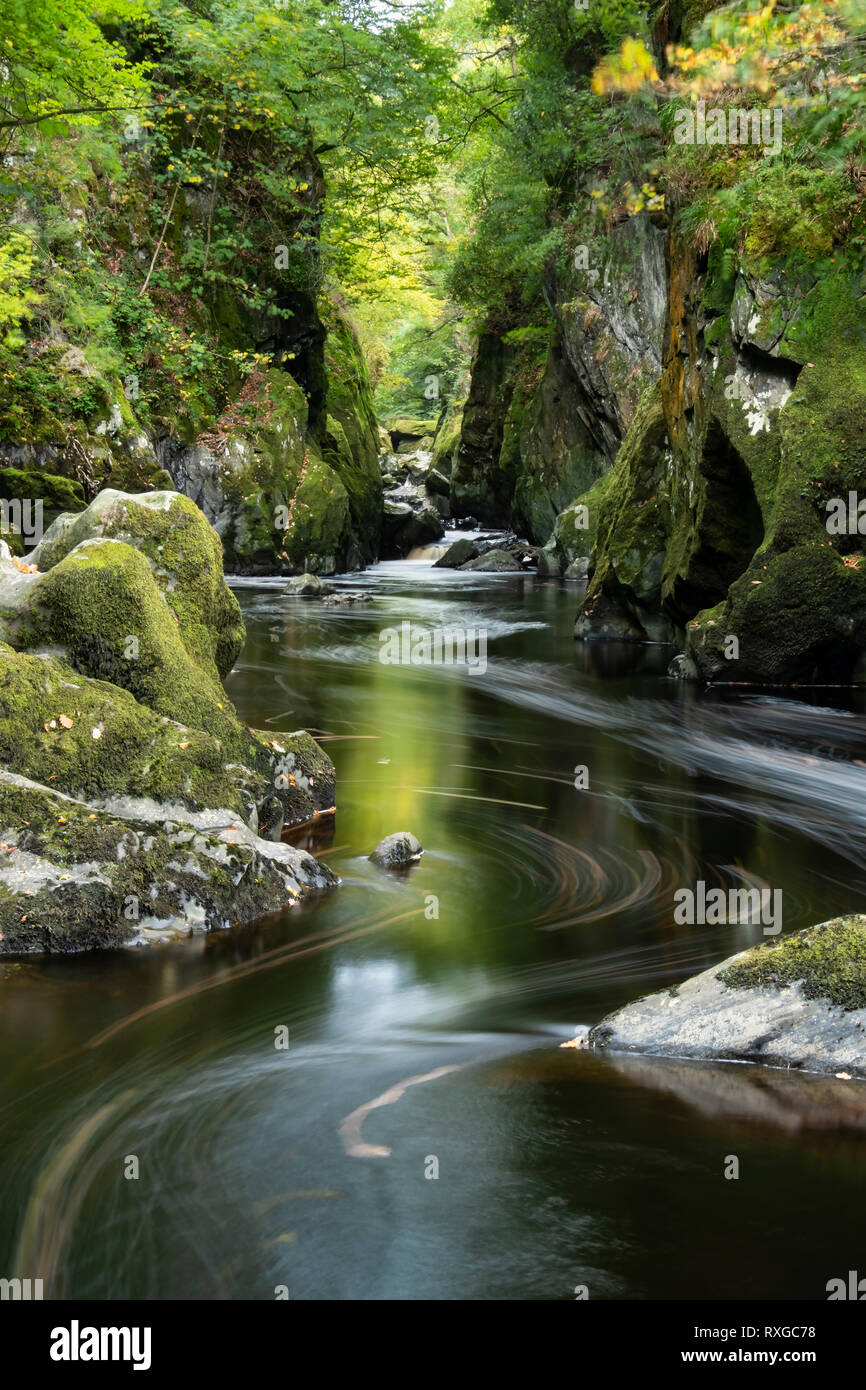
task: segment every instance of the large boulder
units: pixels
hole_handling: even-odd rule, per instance
[[[679,985],[631,1003],[593,1026],[581,1045],[609,1051],[662,1056],[761,1062],[777,1066],[866,1077],[866,916],[855,915],[832,920],[741,952]]]
[[[330,760],[308,733],[258,732],[241,724],[219,680],[239,651],[244,631],[237,603],[223,581],[220,543],[192,502],[171,493],[132,498],[113,492],[101,495],[80,516],[60,518],[34,553],[46,568],[22,570],[0,542],[0,764],[6,805],[15,787],[29,798],[26,816],[10,820],[0,879],[0,950],[68,949],[121,943],[147,930],[186,930],[250,918],[292,903],[335,880],[278,842],[283,826],[300,824],[334,808],[334,770]],[[117,915],[145,871],[154,875],[147,892],[154,911]],[[56,897],[39,901],[37,913],[20,909],[33,890]],[[39,850],[41,832],[56,825],[57,834]],[[137,861],[118,868],[134,843]],[[210,860],[232,871],[210,873]],[[202,842],[177,822],[203,832]]]
[[[522,567],[518,559],[510,552],[500,549],[491,549],[476,558],[468,561],[460,566],[461,571],[469,571],[503,573],[522,572]]]
[[[50,571],[86,542],[89,548],[101,540],[120,541],[138,551],[144,558],[190,656],[212,675],[226,676],[240,652],[245,635],[237,600],[224,583],[222,551],[218,537],[196,505],[176,492],[160,491],[133,495],[106,488],[83,512],[62,515],[53,523],[29,558],[43,571]]]
[[[0,770],[0,955],[36,952],[60,953],[173,938],[259,918],[336,884],[333,873],[306,852],[260,838],[224,808],[198,814],[181,805],[153,801],[144,797],[120,797],[106,805],[66,797],[54,789]]]
[[[458,568],[478,558],[479,552],[478,546],[472,541],[467,538],[460,538],[449,546],[447,550],[434,562],[434,567],[447,568]]]

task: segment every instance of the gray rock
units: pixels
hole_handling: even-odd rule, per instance
[[[325,582],[317,575],[307,573],[290,578],[284,592],[288,596],[311,598],[323,597],[333,592],[333,587]]]
[[[601,1050],[657,1056],[758,1062],[808,1071],[866,1077],[866,1001],[859,973],[866,934],[866,917],[854,916],[821,924],[740,953],[670,989],[643,998],[615,1012],[593,1027],[580,1045]]]
[[[563,578],[576,580],[585,584],[587,582],[589,567],[589,559],[584,557],[576,559],[569,564],[565,570]]]
[[[539,551],[538,562],[538,573],[540,578],[550,578],[561,577],[563,566],[554,546],[550,543]]]
[[[449,497],[450,493],[450,479],[445,476],[439,469],[430,467],[426,475],[426,486],[429,492],[432,492],[439,496]]]
[[[476,559],[460,566],[461,570],[505,573],[506,572],[522,572],[522,566],[514,556],[506,551],[493,549],[487,552]]]
[[[671,677],[683,680],[698,680],[697,666],[692,657],[684,653],[679,653],[670,662],[667,673]]]
[[[423,852],[422,846],[413,834],[404,831],[394,833],[386,837],[378,844],[369,857],[371,861],[381,867],[389,869],[403,868],[418,860]]]
[[[469,562],[478,558],[479,552],[475,542],[462,538],[454,542],[435,563],[433,567],[452,568],[459,568]]]
[[[344,591],[335,593],[324,599],[324,606],[338,607],[369,603],[373,601],[372,595],[363,591]]]

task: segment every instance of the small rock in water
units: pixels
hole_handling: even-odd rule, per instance
[[[352,605],[358,603],[368,603],[373,601],[371,595],[363,591],[344,591],[332,594],[324,600],[325,605],[330,606],[341,606]]]
[[[307,573],[290,578],[284,592],[287,596],[304,597],[322,597],[333,592],[332,586],[326,583],[317,575]]]
[[[392,869],[404,867],[418,860],[423,852],[422,846],[414,835],[406,831],[394,833],[386,837],[378,844],[369,857],[371,861],[384,868]]]

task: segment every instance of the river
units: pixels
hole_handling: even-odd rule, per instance
[[[374,602],[341,609],[283,597],[279,581],[235,582],[249,631],[246,648],[226,686],[246,722],[265,729],[311,728],[337,763],[339,805],[334,820],[294,836],[341,876],[335,893],[255,925],[161,946],[1,963],[0,1274],[44,1278],[47,1296],[83,1298],[334,1299],[573,1299],[584,1286],[591,1299],[823,1299],[827,1280],[863,1265],[859,1218],[866,1131],[831,1082],[753,1067],[605,1058],[559,1047],[579,1026],[762,939],[761,925],[676,926],[673,892],[697,882],[782,889],[785,932],[863,906],[866,883],[866,720],[861,697],[844,690],[797,691],[785,698],[735,689],[705,693],[665,677],[668,651],[574,643],[575,586],[525,575],[454,574],[422,561],[387,562],[337,584],[371,592]],[[487,629],[487,670],[385,665],[379,659],[381,630],[402,623]],[[386,876],[365,858],[383,835],[407,828],[427,851],[407,876]],[[739,1158],[739,1179],[724,1177],[730,1156]]]

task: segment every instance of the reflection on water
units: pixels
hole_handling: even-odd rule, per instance
[[[342,608],[283,598],[280,580],[237,583],[250,640],[227,687],[243,718],[264,729],[312,728],[338,765],[338,815],[295,834],[342,877],[337,893],[255,925],[154,949],[3,963],[0,1057],[3,1072],[0,1273],[43,1278],[53,1297],[272,1298],[279,1283],[295,1298],[570,1298],[579,1282],[595,1297],[824,1298],[826,1280],[863,1257],[850,1213],[859,1197],[866,1095],[862,1087],[746,1067],[596,1057],[558,1047],[573,1031],[648,989],[662,987],[760,939],[760,926],[684,927],[673,923],[674,889],[697,881],[782,888],[786,931],[863,905],[866,814],[863,710],[852,691],[799,692],[798,700],[685,687],[665,678],[669,650],[572,643],[576,586],[524,576],[434,570],[431,560],[385,563],[337,585],[369,591],[373,603]],[[381,664],[378,632],[401,623],[487,629],[487,673]],[[407,876],[388,877],[365,858],[382,836],[404,828],[419,836],[427,852]],[[725,1155],[739,1155],[741,1180],[724,1181]],[[792,1222],[790,1214],[819,1206],[820,1221]],[[578,766],[587,767],[588,788],[574,786]],[[140,1177],[123,1177],[135,1155]]]

